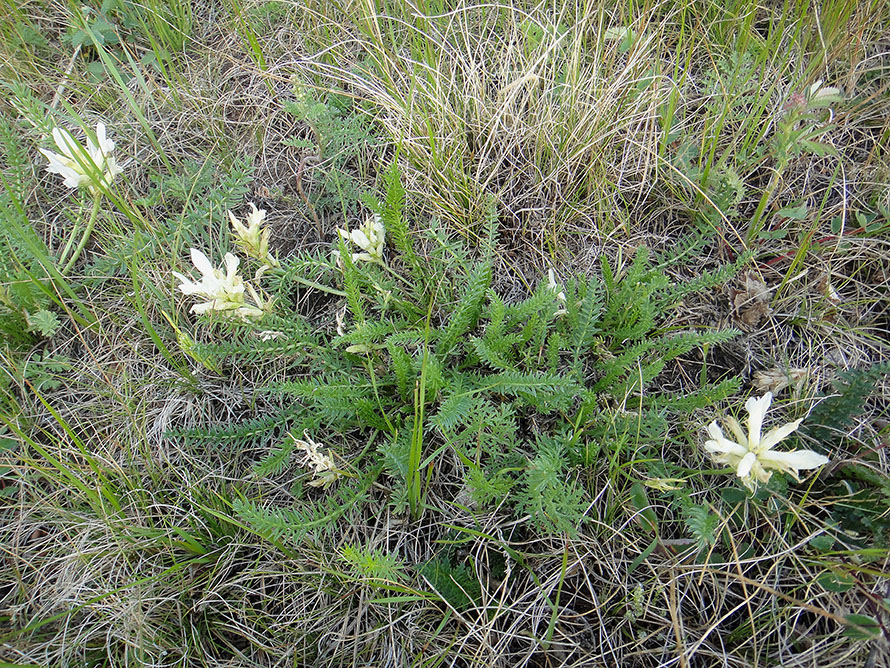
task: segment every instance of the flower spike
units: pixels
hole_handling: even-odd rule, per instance
[[[269,252],[269,243],[270,231],[262,227],[266,214],[266,210],[257,208],[255,204],[251,202],[252,212],[246,217],[247,225],[243,224],[230,210],[228,213],[236,245],[249,257],[257,260],[268,267],[278,267],[280,262]]]
[[[196,282],[189,277],[177,272],[172,273],[181,282],[179,289],[183,294],[201,297],[206,301],[192,306],[191,312],[201,314],[216,311],[244,319],[262,316],[266,305],[251,286],[246,286],[254,304],[248,303],[245,298],[245,285],[241,277],[237,272],[239,264],[239,259],[230,253],[226,253],[224,260],[225,273],[213,266],[207,256],[199,250],[192,248],[190,252],[192,262],[202,275],[201,280]]]
[[[353,262],[365,261],[383,264],[383,257],[385,245],[385,229],[381,216],[376,214],[366,220],[362,226],[351,231],[344,229],[336,230],[345,243],[350,241],[360,248],[364,252],[351,254]]]

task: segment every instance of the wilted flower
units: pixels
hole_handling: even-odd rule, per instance
[[[336,231],[345,242],[350,240],[365,252],[352,254],[352,261],[368,261],[382,264],[385,244],[385,231],[382,219],[377,213],[368,218],[361,227],[350,231],[342,229]]]
[[[651,478],[643,481],[643,484],[653,489],[664,492],[673,491],[682,489],[685,482],[685,480],[681,478]]]
[[[788,100],[783,105],[783,110],[788,113],[795,114],[800,112],[806,108],[807,104],[807,98],[803,93],[797,92],[790,93]]]
[[[774,396],[787,387],[793,386],[798,392],[806,379],[809,372],[805,369],[775,367],[771,369],[758,371],[752,376],[752,384],[758,389],[762,391],[770,391]]]
[[[173,271],[174,276],[182,282],[179,288],[185,295],[196,295],[206,300],[190,308],[193,313],[199,314],[216,311],[242,318],[258,317],[262,315],[265,303],[251,286],[246,286],[237,272],[239,261],[233,254],[227,252],[224,258],[225,273],[213,267],[208,258],[200,251],[193,248],[191,252],[192,262],[202,275],[200,282],[194,282],[188,277]],[[253,301],[255,305],[247,303],[245,299],[245,287]]]
[[[336,329],[338,336],[345,336],[344,323],[343,321],[346,313],[347,308],[344,304],[344,307],[335,313]]]
[[[829,461],[826,457],[809,450],[801,450],[790,452],[776,452],[771,449],[796,430],[801,423],[802,419],[774,428],[764,436],[760,435],[763,421],[772,399],[772,393],[767,392],[761,399],[749,398],[744,406],[749,412],[747,437],[743,432],[737,420],[731,416],[725,420],[736,441],[726,439],[716,420],[706,427],[711,439],[705,442],[705,448],[716,463],[728,465],[735,469],[738,476],[749,489],[753,490],[757,482],[767,483],[772,475],[767,469],[773,469],[791,474],[799,483],[799,471],[821,467]]]
[[[255,259],[271,267],[279,266],[278,260],[269,253],[269,242],[270,230],[261,228],[267,212],[263,209],[257,209],[254,203],[250,203],[252,211],[246,218],[247,223],[246,227],[230,210],[228,214],[232,225],[236,245],[240,247],[247,256]]]
[[[87,135],[85,147],[75,140],[67,130],[55,127],[52,131],[53,141],[61,153],[57,153],[44,149],[38,149],[50,161],[45,170],[51,173],[60,174],[64,179],[64,185],[73,188],[87,185],[94,194],[100,187],[108,188],[115,177],[123,171],[111,155],[115,145],[113,141],[107,139],[105,125],[99,122],[96,129],[96,142]]]
[[[307,465],[314,469],[315,479],[308,483],[311,487],[321,487],[326,488],[332,484],[344,474],[336,468],[335,463],[329,452],[326,456],[319,449],[321,446],[310,438],[306,432],[304,432],[305,439],[298,439],[291,434],[295,445],[304,451],[307,459]]]
[[[275,330],[263,330],[258,333],[259,337],[262,341],[268,341],[283,338],[286,336],[283,332]]]

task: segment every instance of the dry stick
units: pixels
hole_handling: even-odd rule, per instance
[[[671,625],[674,631],[678,653],[678,657],[681,668],[687,668],[688,664],[683,639],[683,631],[680,619],[678,613],[677,588],[676,582],[677,578],[674,568],[672,566],[672,576],[669,583],[668,594],[668,609],[671,620]]]
[[[323,241],[323,231],[320,219],[318,217],[315,208],[304,193],[302,187],[302,175],[307,161],[315,158],[312,156],[304,156],[301,160],[298,167],[295,182],[296,188],[299,195],[307,207],[315,223],[319,241]]]
[[[64,92],[68,78],[73,70],[76,60],[78,57],[82,47],[78,45],[73,53],[62,79],[54,94],[51,104],[51,109],[56,109],[60,99]]]

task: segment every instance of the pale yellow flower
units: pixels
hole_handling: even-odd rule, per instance
[[[58,128],[52,129],[52,138],[60,153],[42,149],[38,149],[49,161],[45,171],[63,176],[65,186],[73,188],[87,185],[94,194],[101,188],[107,189],[116,176],[123,172],[111,154],[115,146],[114,142],[107,138],[105,125],[99,122],[96,129],[96,142],[90,137],[86,137],[86,146],[81,145],[66,129]]]
[[[749,398],[745,405],[748,412],[748,435],[744,434],[736,418],[729,417],[725,420],[736,441],[726,439],[716,420],[706,427],[711,438],[705,442],[705,448],[715,462],[728,465],[736,470],[736,474],[748,488],[753,490],[757,483],[767,483],[772,475],[768,468],[791,474],[799,482],[799,471],[817,468],[829,462],[828,458],[809,450],[801,450],[790,452],[778,452],[771,449],[796,430],[801,423],[802,419],[772,429],[763,437],[761,433],[763,421],[772,399],[772,393],[768,392],[759,399]]]
[[[236,245],[242,249],[247,256],[255,259],[271,267],[279,266],[278,260],[272,256],[269,250],[269,242],[270,230],[261,228],[267,212],[263,209],[257,209],[256,204],[250,203],[252,211],[246,218],[247,224],[242,223],[230,210],[228,214],[233,230]]]
[[[364,252],[352,254],[352,261],[367,261],[382,264],[385,245],[385,231],[382,218],[376,214],[366,220],[362,226],[351,231],[343,229],[337,229],[338,234],[347,242],[351,241]]]
[[[179,288],[184,294],[202,297],[205,301],[191,307],[191,312],[201,314],[215,311],[241,318],[251,318],[263,315],[266,304],[251,286],[246,286],[238,273],[239,259],[227,252],[224,258],[225,272],[215,268],[205,254],[194,248],[190,250],[192,262],[202,276],[200,281],[195,282],[191,278],[177,272],[173,272],[174,276],[181,281]],[[254,304],[248,303],[245,298],[245,287]]]

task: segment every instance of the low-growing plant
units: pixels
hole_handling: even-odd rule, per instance
[[[34,331],[28,320],[45,312],[51,303],[44,286],[43,279],[47,278],[45,270],[41,267],[41,261],[50,255],[49,250],[30,224],[24,203],[27,189],[32,186],[33,176],[26,151],[12,122],[0,114],[0,141],[3,147],[4,163],[1,173],[3,188],[0,192],[0,330],[9,343],[23,345],[33,341]]]
[[[170,82],[172,58],[181,51],[191,38],[192,20],[192,5],[184,0],[143,0],[137,3],[130,0],[103,0],[99,7],[82,6],[78,8],[72,7],[69,30],[63,35],[64,44],[83,53],[81,60],[91,80],[97,83],[109,78],[101,58],[95,58],[94,49],[105,48],[121,62],[126,62],[127,46],[135,40],[145,41],[151,47],[143,53],[141,64],[153,67]]]
[[[848,428],[856,416],[862,413],[865,405],[873,391],[878,380],[890,373],[890,363],[878,363],[864,369],[853,369],[839,372],[832,384],[833,393],[822,396],[809,415],[806,423],[802,428],[802,432],[808,437],[815,440],[822,448],[829,449],[838,445],[844,440]]]
[[[0,191],[0,331],[9,350],[25,352],[38,338],[50,338],[62,324],[54,310],[66,298],[74,307],[74,316],[82,325],[92,318],[75,297],[74,288],[63,275],[66,267],[77,259],[78,249],[82,249],[89,234],[89,226],[82,234],[75,230],[60,257],[56,257],[32,224],[30,218],[33,212],[28,202],[28,193],[35,184],[34,174],[20,128],[4,115],[0,114],[0,144],[3,148],[4,160],[0,173],[0,181],[3,187]],[[74,239],[79,239],[79,244],[73,245]]]
[[[151,185],[146,195],[137,201],[140,206],[150,208],[156,222],[151,234],[144,237],[145,247],[142,252],[148,257],[155,257],[162,252],[167,256],[171,250],[193,247],[203,248],[209,251],[208,244],[213,243],[220,252],[229,249],[229,235],[222,232],[229,227],[230,222],[226,212],[237,207],[243,200],[253,175],[253,165],[249,159],[236,159],[230,164],[214,165],[207,162],[188,161],[181,166],[181,171],[174,173],[164,170],[150,174]],[[129,252],[129,240],[124,239],[120,251],[121,258]]]
[[[307,432],[326,446],[336,437],[335,458],[354,479],[336,487],[337,503],[305,499],[289,509],[266,508],[246,498],[237,502],[237,513],[267,536],[294,539],[339,518],[348,506],[357,504],[380,473],[385,473],[393,504],[416,518],[438,506],[429,502],[430,495],[475,509],[498,507],[512,512],[546,532],[573,532],[584,522],[593,472],[605,461],[611,478],[621,481],[625,462],[667,437],[675,403],[685,411],[706,406],[729,395],[737,387],[732,379],[699,387],[681,399],[650,392],[650,384],[674,359],[694,349],[727,341],[735,331],[674,332],[664,329],[667,315],[689,294],[725,282],[738,267],[731,265],[684,285],[673,283],[653,265],[644,246],[626,263],[602,262],[602,278],[571,278],[558,285],[553,275],[518,302],[507,302],[491,289],[496,229],[494,214],[485,222],[481,258],[449,240],[437,226],[418,231],[408,228],[397,170],[388,171],[386,196],[373,213],[399,253],[385,261],[367,253],[351,253],[347,242],[369,251],[367,235],[344,232],[331,259],[303,255],[281,261],[281,267],[267,270],[280,282],[297,266],[313,265],[324,270],[311,280],[328,284],[341,280],[346,300],[334,331],[314,314],[293,310],[285,293],[277,292],[275,316],[234,325],[235,340],[194,345],[197,353],[228,361],[297,354],[287,380],[267,386],[261,391],[274,402],[291,401],[286,417],[293,433]],[[285,442],[256,466],[265,475],[284,470],[297,451]],[[371,443],[378,453],[356,466],[349,442]],[[446,476],[458,480],[457,493],[447,494],[437,481]],[[240,425],[231,425],[232,433],[243,434]],[[260,333],[276,333],[264,341]]]

